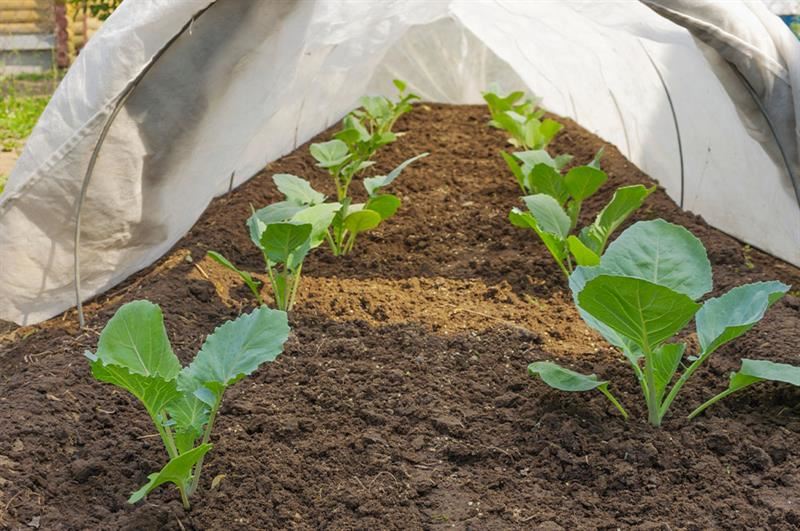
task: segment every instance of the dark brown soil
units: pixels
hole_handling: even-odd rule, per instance
[[[93,380],[81,352],[94,348],[103,324],[123,302],[145,297],[163,306],[174,347],[185,362],[214,327],[254,306],[238,279],[203,256],[208,248],[221,251],[236,263],[256,272],[263,266],[243,227],[251,204],[262,205],[278,198],[269,176],[280,171],[309,177],[319,189],[332,192],[324,174],[315,168],[305,146],[273,164],[246,185],[213,203],[192,231],[158,264],[89,304],[89,331],[78,333],[73,311],[39,326],[18,329],[0,338],[0,523],[10,529],[526,529],[787,529],[800,528],[800,389],[760,384],[718,405],[693,423],[684,420],[689,409],[726,386],[727,375],[742,356],[800,363],[800,301],[795,292],[776,304],[762,324],[738,341],[720,350],[683,393],[661,430],[647,425],[634,376],[617,355],[583,325],[574,309],[560,273],[533,234],[511,227],[506,216],[519,194],[497,153],[504,145],[504,135],[487,127],[483,107],[421,106],[399,124],[410,132],[378,157],[380,171],[420,151],[432,154],[409,168],[391,189],[404,199],[400,213],[379,230],[361,238],[352,256],[336,260],[323,248],[308,259],[298,305],[291,318],[294,332],[282,357],[227,393],[201,489],[190,512],[183,511],[174,488],[161,488],[135,507],[125,501],[166,458],[144,412],[128,394]],[[687,226],[709,246],[718,291],[749,281],[775,279],[800,286],[800,272],[709,227],[699,218],[683,212],[660,190],[639,213],[638,219],[661,217]],[[526,376],[527,363],[552,358],[607,378],[633,415],[626,423],[599,394],[561,394]],[[603,164],[612,177],[605,190],[585,210],[588,219],[615,186],[650,181],[610,146]],[[567,127],[552,147],[587,162],[603,142],[566,119]]]

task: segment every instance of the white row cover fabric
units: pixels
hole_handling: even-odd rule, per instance
[[[392,94],[391,78],[400,77],[427,100],[454,103],[481,103],[481,91],[495,81],[508,88],[525,88],[542,97],[546,108],[575,120],[617,146],[633,162],[660,182],[672,197],[719,228],[800,266],[800,211],[785,170],[770,158],[772,140],[737,113],[733,80],[720,81],[688,31],[634,0],[614,2],[481,0],[310,1],[194,0],[128,0],[105,22],[64,79],[32,135],[0,201],[0,318],[23,324],[39,322],[73,306],[73,237],[77,204],[89,160],[107,119],[132,81],[152,63],[108,130],[82,209],[80,257],[83,299],[99,294],[157,260],[189,230],[212,199],[237,185],[342,117],[367,92]],[[701,4],[699,14],[726,25],[752,53],[748,64],[762,74],[757,88],[767,102],[775,86],[798,101],[797,73],[785,64],[798,50],[776,44],[782,37],[758,14],[767,12],[763,4],[730,1]],[[664,0],[650,4],[687,15],[688,4]],[[794,111],[779,127],[797,132]]]

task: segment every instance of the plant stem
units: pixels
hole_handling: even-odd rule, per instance
[[[159,419],[155,417],[151,417],[155,425],[170,458],[171,459],[177,457],[177,451],[175,447],[174,441],[171,435],[171,430],[169,433],[167,432],[168,428],[162,425]]]
[[[647,388],[647,394],[645,395],[648,411],[648,419],[651,424],[656,427],[660,426],[662,418],[660,414],[654,375],[652,354],[649,345],[645,344],[642,349],[644,354],[645,362],[644,372]]]
[[[299,286],[301,276],[302,268],[302,262],[298,267],[296,272],[293,275],[293,279],[292,286],[288,303],[286,312],[287,311],[291,310],[294,304],[296,298],[296,294]]]
[[[598,390],[605,395],[608,400],[617,408],[627,421],[629,415],[622,405],[618,402],[611,392],[608,390],[606,385],[602,385],[604,386],[598,387]]]
[[[741,387],[729,388],[722,392],[716,395],[707,401],[702,404],[690,413],[687,417],[690,421],[692,419],[704,411],[704,410],[718,401],[730,395],[739,390],[743,389],[757,382],[753,382],[742,386]]]
[[[190,505],[185,486],[184,485],[180,485],[178,486],[183,506],[185,510],[189,510],[190,509]]]
[[[210,413],[208,422],[203,436],[202,443],[203,445],[208,444],[215,420],[217,412],[221,404],[222,396],[222,392],[220,392],[215,404]],[[205,455],[203,455],[195,465],[193,478],[189,487],[187,495],[190,496],[195,492],[199,482]]]
[[[705,360],[707,359],[711,352],[702,354],[683,372],[671,389],[669,394],[663,402],[661,407],[660,414],[663,417],[681,389],[682,387]]]

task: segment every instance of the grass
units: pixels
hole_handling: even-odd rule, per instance
[[[25,140],[31,133],[39,117],[49,101],[49,96],[30,96],[18,95],[16,90],[12,86],[7,88],[5,93],[0,101],[0,148],[4,151],[10,151],[22,146]]]

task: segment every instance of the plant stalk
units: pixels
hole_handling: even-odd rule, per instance
[[[653,426],[658,427],[661,425],[662,416],[660,414],[658,400],[655,383],[652,354],[649,345],[645,344],[643,350],[645,361],[644,371],[647,388],[647,394],[645,395],[648,411],[648,420]]]
[[[217,412],[221,404],[222,396],[221,392],[214,406],[211,410],[204,434],[202,440],[202,444],[208,444],[215,420]],[[195,465],[193,477],[188,489],[187,496],[191,496],[196,490],[198,485],[202,470],[203,463],[205,455],[203,455]]]

